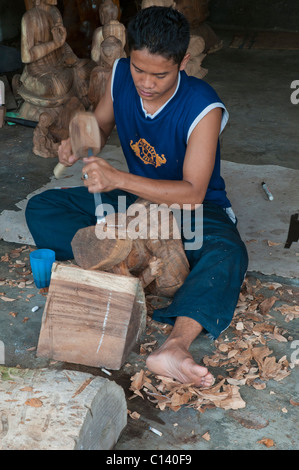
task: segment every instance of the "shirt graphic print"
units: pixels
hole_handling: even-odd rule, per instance
[[[155,148],[148,143],[145,139],[141,138],[134,144],[131,139],[130,146],[136,155],[138,157],[142,160],[144,164],[148,164],[152,165],[156,168],[166,163],[167,161],[163,153],[160,157],[160,155],[156,153]]]

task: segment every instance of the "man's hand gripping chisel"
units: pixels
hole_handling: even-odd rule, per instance
[[[98,124],[94,114],[87,112],[77,112],[71,120],[69,126],[69,132],[72,151],[77,158],[81,159],[95,155],[97,155],[101,148],[101,143],[100,132]],[[97,209],[96,214],[98,223],[106,221],[103,215],[98,215],[98,207],[101,206],[100,211],[102,208],[102,201],[100,193],[96,193],[95,197]],[[54,176],[58,179],[61,177],[66,168],[62,163],[58,163],[54,169]]]

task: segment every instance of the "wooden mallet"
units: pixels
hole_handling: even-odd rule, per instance
[[[71,120],[69,126],[69,132],[72,150],[75,156],[80,159],[93,155],[97,155],[100,150],[101,146],[100,132],[98,124],[94,114],[82,111],[75,114]],[[66,168],[62,163],[58,163],[54,169],[54,176],[58,179],[61,177]]]
[[[75,156],[80,159],[98,154],[101,148],[100,129],[93,113],[80,111],[74,115],[69,124],[69,132],[72,150]],[[54,176],[58,179],[61,177],[66,168],[62,163],[58,163],[54,169]],[[97,195],[97,206],[101,206],[102,211],[102,200],[99,192]],[[97,215],[97,223],[105,222],[105,217],[102,215]]]

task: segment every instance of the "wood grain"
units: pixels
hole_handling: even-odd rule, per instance
[[[112,369],[119,369],[138,340],[145,326],[145,317],[146,313],[144,293],[139,280],[132,277],[124,276],[101,272],[89,271],[76,267],[55,263],[54,266],[46,304],[43,316],[38,346],[37,355],[49,357],[57,360],[99,367],[106,367]]]

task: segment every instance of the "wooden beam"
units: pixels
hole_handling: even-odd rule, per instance
[[[0,366],[0,450],[109,450],[114,447],[127,422],[127,409],[125,395],[123,389],[111,380],[76,371],[38,369],[34,370],[14,368],[8,368]]]

